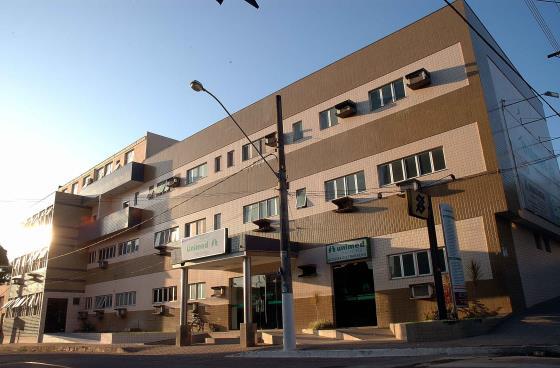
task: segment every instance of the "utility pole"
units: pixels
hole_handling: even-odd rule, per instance
[[[291,265],[290,258],[290,248],[288,206],[288,201],[287,190],[288,190],[286,173],[284,143],[282,108],[282,101],[280,95],[276,95],[277,125],[277,142],[279,167],[278,174],[280,205],[280,244],[281,264],[280,268],[281,278],[282,300],[283,332],[283,351],[293,351],[296,347],[293,298]]]

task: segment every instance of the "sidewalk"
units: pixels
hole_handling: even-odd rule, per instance
[[[527,311],[522,315],[512,317],[500,325],[490,334],[457,340],[419,343],[405,343],[390,337],[383,331],[377,331],[371,334],[371,338],[361,341],[344,341],[307,335],[297,335],[298,349],[294,352],[284,353],[279,346],[262,345],[243,351],[238,344],[209,345],[201,344],[185,347],[177,347],[173,345],[149,345],[133,344],[111,345],[89,344],[14,344],[0,345],[0,354],[29,353],[68,353],[73,352],[84,353],[153,355],[210,355],[217,354],[241,357],[272,357],[276,358],[299,357],[324,357],[337,358],[387,356],[465,355],[535,355],[560,356],[560,297]]]

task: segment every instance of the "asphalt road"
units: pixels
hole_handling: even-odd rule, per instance
[[[105,355],[97,354],[93,355],[87,354],[11,354],[9,355],[0,355],[0,367],[18,368],[50,367],[57,368],[109,368],[113,367],[122,368],[146,368],[150,367],[165,368],[185,367],[192,368],[265,368],[279,367],[294,368],[328,368],[367,367],[386,368],[393,367],[414,367],[419,363],[430,361],[427,357],[415,358],[335,359],[273,359],[251,358],[236,358],[219,355],[204,356],[182,355],[159,356],[153,355]]]
[[[394,358],[340,359],[279,359],[235,358],[222,355],[170,355],[166,356],[118,354],[114,355],[92,354],[75,354],[18,354],[0,355],[0,367],[23,368],[51,367],[56,368],[113,368],[142,368],[147,367],[170,368],[178,367],[199,368],[262,368],[283,367],[296,368],[300,367],[311,368],[344,368],[348,367],[359,368],[373,367],[378,368],[426,368],[430,367],[451,368],[537,368],[560,367],[560,358],[511,357],[491,358],[487,357],[451,358],[436,357]]]

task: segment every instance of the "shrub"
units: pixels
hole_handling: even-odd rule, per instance
[[[332,329],[334,328],[334,326],[333,322],[326,320],[317,320],[312,322],[307,326],[311,329],[315,330]]]

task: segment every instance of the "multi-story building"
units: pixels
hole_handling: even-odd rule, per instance
[[[415,178],[433,199],[444,279],[448,267],[437,205],[445,202],[453,206],[469,300],[481,302],[491,311],[511,313],[560,295],[559,167],[553,155],[542,104],[514,71],[447,6],[235,113],[235,117],[273,167],[277,166],[274,143],[276,115],[274,94],[282,94],[290,201],[289,210],[296,328],[302,328],[320,318],[341,326],[374,325],[385,327],[391,322],[423,320],[435,310],[432,267],[425,221],[408,216],[406,200],[400,195],[399,184]],[[104,176],[92,170],[62,187],[56,195],[52,225],[55,240],[50,245],[43,292],[42,324],[26,335],[94,328],[98,331],[176,331],[182,294],[181,268],[187,267],[188,305],[197,305],[210,329],[235,330],[243,320],[243,259],[251,259],[253,319],[260,329],[282,327],[278,245],[278,195],[276,178],[228,118],[179,142],[164,141],[155,152]],[[508,59],[467,4],[457,0],[454,4],[502,57]],[[142,167],[143,179],[135,177],[136,167]],[[339,201],[348,205],[337,211]],[[89,176],[94,182],[83,188]]]
[[[1,305],[4,312],[3,342],[24,342],[41,340],[43,332],[77,331],[81,326],[72,313],[80,308],[86,285],[87,255],[81,248],[88,244],[138,224],[146,214],[134,206],[134,196],[129,198],[130,206],[116,199],[145,180],[145,165],[141,162],[177,141],[148,132],[145,136],[126,147],[68,183],[59,187],[57,191],[35,204],[23,224],[25,231],[21,231],[23,245],[34,244],[36,250],[12,260],[11,283],[7,301]]]

